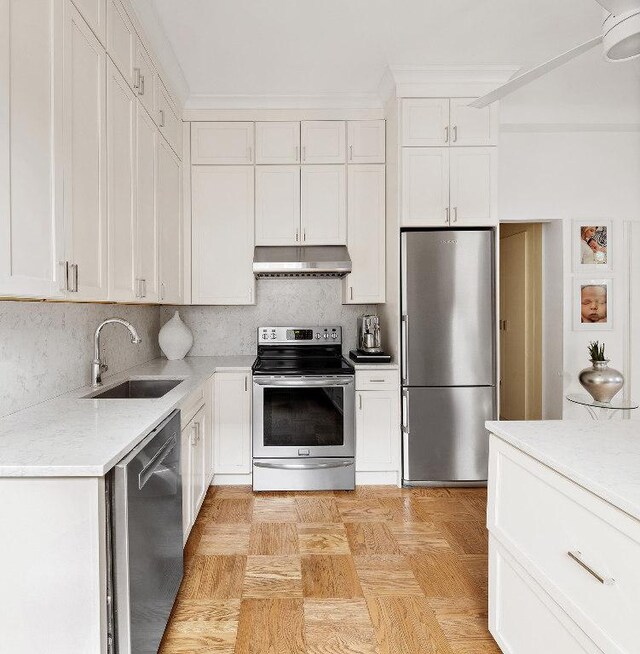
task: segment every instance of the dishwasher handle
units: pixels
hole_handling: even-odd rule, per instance
[[[174,434],[164,443],[152,458],[147,465],[146,464],[139,474],[139,489],[141,490],[167,457],[177,445],[177,440]]]

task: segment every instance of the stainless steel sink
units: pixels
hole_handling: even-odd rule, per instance
[[[162,397],[182,382],[184,379],[129,379],[117,385],[101,391],[95,391],[85,397],[85,399],[152,399]]]

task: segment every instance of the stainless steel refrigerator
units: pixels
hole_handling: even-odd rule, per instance
[[[495,275],[494,233],[492,229],[403,231],[401,238],[401,320],[403,443],[403,480],[406,485],[437,485],[472,484],[487,480],[488,454],[488,435],[484,427],[485,420],[495,419],[496,410]]]

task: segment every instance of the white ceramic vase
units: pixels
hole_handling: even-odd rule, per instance
[[[167,359],[172,360],[179,360],[184,358],[193,345],[193,336],[190,330],[180,318],[177,310],[174,315],[160,330],[158,339],[160,347]]]

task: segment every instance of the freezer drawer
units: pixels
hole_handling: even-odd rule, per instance
[[[403,478],[405,483],[450,482],[467,482],[487,480],[489,436],[484,426],[485,421],[495,419],[495,387],[411,387],[403,389]]]

